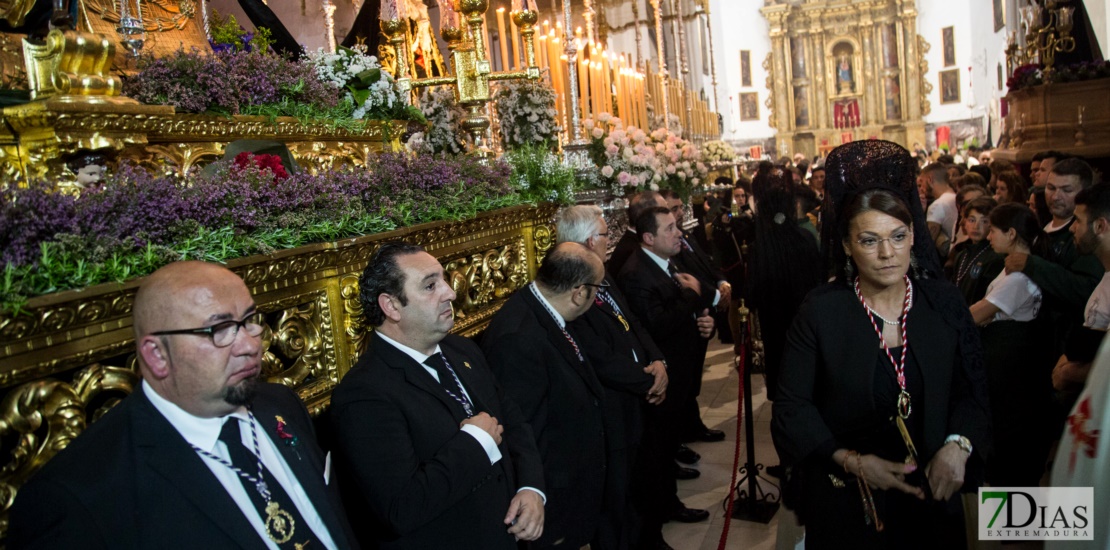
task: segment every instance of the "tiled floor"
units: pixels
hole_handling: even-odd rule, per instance
[[[687,506],[711,511],[711,521],[693,524],[668,523],[664,527],[664,537],[676,550],[712,550],[717,548],[726,522],[723,505],[730,486],[737,438],[738,374],[733,365],[732,346],[714,341],[709,350],[700,401],[703,421],[710,427],[726,432],[726,441],[713,443],[696,443],[689,445],[703,457],[696,466],[702,473],[698,479],[679,482],[679,496]],[[726,549],[769,550],[776,548],[776,532],[779,521],[792,521],[792,513],[781,508],[768,524],[736,520],[731,520]],[[752,380],[755,456],[757,461],[765,466],[777,464],[778,460],[771,441],[769,427],[771,407],[766,397],[762,375],[754,374]],[[746,460],[745,439],[741,432],[740,462]],[[773,487],[767,487],[772,491],[778,493]]]

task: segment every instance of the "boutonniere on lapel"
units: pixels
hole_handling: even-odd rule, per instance
[[[465,368],[470,369],[471,367],[471,365],[466,361],[463,362]]]
[[[299,442],[299,438],[286,430],[287,425],[282,416],[278,415],[275,418],[277,423],[276,432],[280,440],[286,445],[291,448],[299,461],[301,457],[297,449]]]

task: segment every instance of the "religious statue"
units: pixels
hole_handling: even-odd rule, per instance
[[[850,58],[847,54],[842,54],[838,57],[837,68],[837,73],[838,93],[850,93],[854,91],[854,81]]]

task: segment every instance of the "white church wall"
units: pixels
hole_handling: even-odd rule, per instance
[[[724,125],[723,139],[730,141],[750,142],[774,136],[775,131],[768,123],[769,112],[764,105],[770,93],[766,87],[767,74],[761,65],[772,48],[767,21],[759,12],[764,0],[710,0],[719,94]],[[758,93],[759,121],[740,121],[740,93]],[[750,50],[751,86],[743,86],[741,76],[741,50]]]

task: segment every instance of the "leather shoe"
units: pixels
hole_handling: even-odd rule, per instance
[[[684,464],[691,465],[697,463],[701,458],[699,454],[685,445],[680,445],[675,455],[675,459],[679,462]]]
[[[677,480],[690,480],[698,478],[700,475],[700,471],[696,469],[690,468],[681,467],[677,467],[676,470],[675,476]]]
[[[695,431],[687,436],[686,442],[691,442],[695,441],[704,442],[717,442],[725,439],[724,431],[705,428],[704,429]]]
[[[710,514],[707,510],[701,509],[694,509],[683,506],[682,508],[674,511],[669,517],[668,521],[675,521],[683,523],[695,523],[707,520],[710,516]]]

